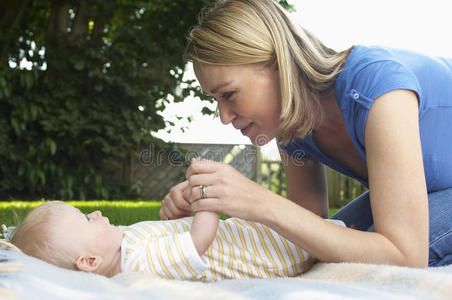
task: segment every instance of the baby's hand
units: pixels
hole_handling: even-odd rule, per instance
[[[191,191],[188,181],[183,182],[178,184],[171,188],[169,193],[165,197],[162,201],[162,206],[159,212],[160,217],[162,220],[175,219],[190,216],[192,212],[189,200],[190,199]]]

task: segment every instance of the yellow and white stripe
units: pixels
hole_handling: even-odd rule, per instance
[[[268,227],[264,225],[235,218],[231,218],[224,221],[220,220],[218,231],[216,237],[209,248],[203,256],[199,256],[191,238],[190,232],[192,217],[177,220],[165,221],[148,221],[121,228],[125,234],[122,245],[121,267],[123,272],[134,271],[149,273],[165,278],[174,279],[190,280],[213,281],[230,278],[261,278],[295,276],[307,271],[313,260],[307,252],[284,238]]]

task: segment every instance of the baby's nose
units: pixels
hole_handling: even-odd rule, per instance
[[[89,217],[93,218],[97,218],[102,216],[102,214],[99,210],[95,210],[97,211],[94,211],[88,215]]]

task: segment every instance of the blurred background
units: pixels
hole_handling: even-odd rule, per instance
[[[213,118],[214,103],[202,98],[190,64],[182,60],[188,29],[196,23],[197,13],[212,0],[151,0],[147,1],[115,0],[58,1],[53,0],[0,1],[0,201],[45,199],[86,200],[144,199],[161,200],[171,186],[181,181],[191,158],[200,156],[230,164],[247,176],[282,195],[286,194],[285,177],[274,140],[261,148],[255,147],[237,131]],[[449,31],[452,26],[446,7],[448,1],[366,1],[352,0],[332,1],[279,0],[293,19],[316,35],[329,47],[341,50],[353,45],[380,45],[410,49],[438,56],[452,56],[452,44]],[[329,200],[332,207],[339,207],[366,190],[359,184],[328,169]]]

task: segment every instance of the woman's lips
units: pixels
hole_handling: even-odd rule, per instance
[[[250,123],[248,126],[242,129],[241,130],[242,135],[247,136],[250,130],[250,127],[251,129],[253,123]]]

